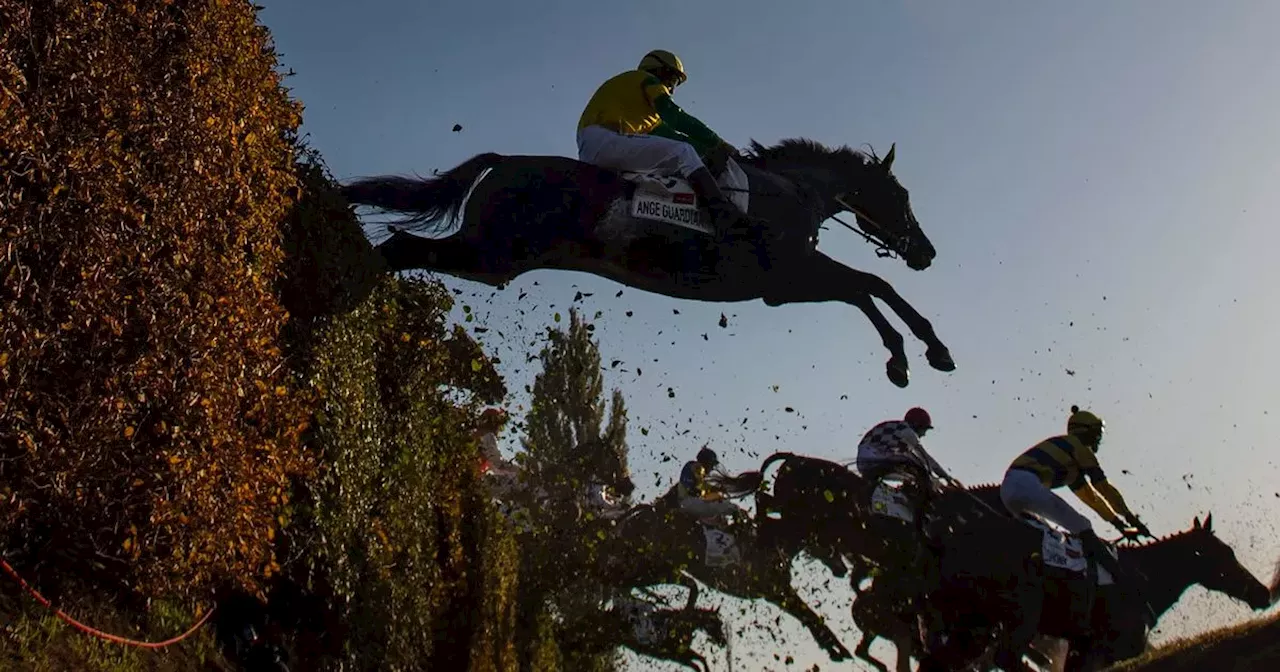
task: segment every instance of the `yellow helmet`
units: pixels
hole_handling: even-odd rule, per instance
[[[1105,423],[1098,415],[1086,410],[1082,410],[1077,406],[1072,406],[1067,425],[1068,434],[1075,435],[1083,439],[1092,439],[1092,443],[1100,440],[1105,430]]]
[[[664,71],[674,73],[677,78],[676,84],[682,84],[688,79],[681,60],[673,52],[659,49],[648,52],[642,59],[636,69],[647,71],[656,75]]]

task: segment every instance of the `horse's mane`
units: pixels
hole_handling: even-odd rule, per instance
[[[1140,541],[1121,539],[1124,543],[1121,547],[1129,549],[1146,549],[1166,542],[1178,540],[1192,535],[1196,533],[1203,532],[1203,528],[1191,528],[1167,534],[1154,539],[1147,539]]]
[[[865,166],[878,164],[880,159],[869,146],[867,152],[856,150],[846,145],[832,148],[813,140],[802,138],[787,138],[771,146],[763,145],[754,140],[750,140],[750,148],[742,152],[745,159],[752,162],[764,162],[772,160],[785,160],[809,163],[834,160],[838,161],[847,160],[855,161]]]
[[[1001,487],[999,483],[984,483],[982,484],[966,486],[966,489],[971,492],[984,491],[992,491],[997,490]]]

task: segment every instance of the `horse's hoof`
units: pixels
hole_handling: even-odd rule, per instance
[[[886,364],[886,375],[893,384],[900,388],[904,388],[908,386],[909,382],[909,368],[905,361],[897,358],[892,358]]]
[[[934,369],[945,372],[950,372],[956,369],[955,363],[948,349],[945,346],[939,345],[927,349],[926,354],[927,361]]]

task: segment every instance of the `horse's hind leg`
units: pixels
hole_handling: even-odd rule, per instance
[[[821,617],[808,606],[790,586],[788,581],[785,588],[781,587],[765,594],[770,595],[764,599],[772,602],[797,619],[808,629],[816,641],[828,654],[834,662],[850,659],[852,655],[835,634],[823,621]]]

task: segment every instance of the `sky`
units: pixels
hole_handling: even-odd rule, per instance
[[[572,304],[594,321],[607,370],[606,385],[623,390],[629,408],[631,463],[643,496],[659,494],[705,441],[732,471],[752,469],[777,449],[850,461],[865,430],[918,404],[930,410],[936,424],[925,445],[957,478],[968,483],[998,482],[1012,457],[1037,441],[1063,431],[1070,405],[1092,408],[1108,422],[1100,460],[1129,502],[1158,535],[1176,532],[1211,510],[1219,533],[1264,582],[1279,552],[1280,474],[1272,441],[1278,430],[1275,291],[1280,275],[1270,255],[1280,241],[1274,215],[1280,208],[1280,42],[1273,40],[1280,4],[1265,1],[1210,4],[1179,0],[1057,3],[798,0],[792,4],[754,0],[648,3],[261,0],[294,96],[306,104],[303,129],[338,179],[390,173],[427,175],[483,152],[576,156],[575,129],[582,108],[596,87],[656,47],[677,52],[690,74],[675,100],[734,145],[804,136],[831,145],[898,147],[894,168],[938,254],[931,269],[915,273],[840,228],[825,230],[819,249],[851,265],[881,275],[931,320],[959,366],[950,375],[932,370],[903,325],[914,375],[908,389],[896,389],[882,375],[886,354],[870,324],[853,307],[834,303],[770,308],[759,302],[712,304],[664,298],[576,272],[527,273],[502,291],[446,278],[489,330],[479,337],[500,358],[518,407],[534,374],[523,356]],[[732,669],[860,669],[853,664],[834,665],[784,616],[776,644],[749,627],[735,642]],[[1157,642],[1246,617],[1248,608],[1196,588],[1161,622]],[[798,584],[851,650],[858,640],[848,617],[848,594],[800,561]],[[771,621],[779,612],[760,605],[746,612]],[[710,648],[712,664],[726,670],[726,653]],[[873,651],[890,661],[893,649],[882,642]],[[730,615],[737,628],[750,616]]]

